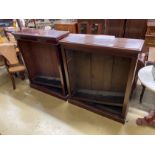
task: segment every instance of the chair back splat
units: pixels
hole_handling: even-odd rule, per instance
[[[21,75],[21,79],[24,80],[25,78],[24,74],[25,70],[26,70],[24,65],[22,64],[20,64],[20,63],[17,56],[17,52],[14,44],[10,43],[3,43],[5,44],[0,44],[0,55],[2,55],[3,56],[5,61],[4,61],[8,72],[10,76],[12,82],[13,88],[14,89],[16,89],[15,81],[14,79],[14,75],[15,73],[19,73]]]

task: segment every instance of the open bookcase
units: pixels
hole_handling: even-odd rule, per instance
[[[121,122],[124,122],[126,116],[127,108],[133,77],[134,79],[134,72],[136,65],[137,60],[137,56],[143,45],[143,41],[141,40],[125,39],[121,40],[120,45],[118,39],[112,36],[104,36],[82,35],[83,34],[76,35],[70,34],[69,36],[61,40],[60,42],[63,53],[63,56],[66,76],[69,93],[69,102],[75,104],[84,108],[95,112]],[[133,43],[135,42],[140,49],[131,48],[131,43]],[[127,42],[131,49],[125,45]]]
[[[64,31],[49,30],[29,29],[23,29],[22,31],[16,32],[14,34],[18,42],[18,44],[19,48],[22,53],[26,67],[28,71],[30,82],[31,87],[35,88],[55,96],[59,97],[63,99],[67,99],[67,91],[65,78],[63,65],[62,60],[62,56],[59,45],[58,40],[68,35],[68,32]]]

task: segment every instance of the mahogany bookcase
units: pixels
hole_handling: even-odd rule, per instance
[[[63,65],[62,60],[62,56],[58,41],[64,37],[65,37],[70,33],[67,31],[45,30],[33,29],[24,29],[22,30],[14,33],[14,35],[17,41],[19,49],[21,52],[27,69],[30,82],[30,86],[37,89],[55,96],[59,97],[63,99],[67,99],[67,94],[66,82],[65,78]]]
[[[66,37],[59,41],[60,43],[62,52],[66,78],[69,95],[69,102],[84,108],[120,122],[124,123],[126,117],[129,98],[136,67],[138,55],[142,50],[144,42],[143,40],[137,39],[115,38],[114,36],[98,35],[72,34],[70,34]]]

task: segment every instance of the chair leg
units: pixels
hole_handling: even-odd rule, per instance
[[[16,89],[15,80],[12,73],[10,73],[10,76],[12,83],[14,91]]]
[[[17,72],[16,74],[15,72],[14,74],[17,79],[18,75]]]
[[[22,80],[25,80],[25,76],[24,73],[26,72],[21,72],[19,73]]]
[[[142,101],[145,90],[146,87],[143,85],[142,86],[142,91],[140,95],[140,103],[142,103]]]

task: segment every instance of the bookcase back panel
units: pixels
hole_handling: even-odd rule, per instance
[[[34,72],[29,74],[33,74],[34,77],[36,74],[44,76],[60,77],[58,67],[58,61],[56,53],[56,50],[54,46],[44,43],[35,42],[23,41],[19,41],[19,45],[21,42],[21,47],[23,52],[22,52],[24,57],[27,64],[28,70],[31,72],[33,71]],[[30,68],[32,69],[29,69]]]
[[[113,56],[104,55],[92,53],[91,56],[91,64],[92,68],[91,66],[92,71],[91,69],[92,76],[91,80],[92,84],[92,89],[95,90],[103,90],[103,89],[107,91],[110,91],[111,89],[112,75],[111,75],[113,67]]]
[[[112,80],[111,88],[114,92],[115,91],[125,92],[126,86],[128,79],[129,72],[131,60],[130,58],[116,57],[114,57],[113,64]]]
[[[65,73],[67,81],[67,85],[69,92],[69,102],[99,114],[113,119],[124,123],[127,112],[128,103],[134,77],[138,55],[142,50],[144,44],[144,40],[121,38],[117,38],[113,36],[95,35],[71,34],[60,41],[60,43],[62,50],[65,69]]]
[[[73,51],[69,50],[67,51],[67,55],[71,55],[66,59],[70,60],[69,62],[68,69],[70,81],[71,90],[74,91],[81,89],[92,90],[102,91],[121,92],[125,93],[126,86],[128,78],[129,70],[131,61],[130,58],[126,58],[114,56],[95,53],[78,51]]]
[[[83,53],[79,52],[75,52],[75,68],[77,80],[76,82],[76,86],[79,90],[80,88],[87,89],[91,89],[91,55],[90,53],[82,52]]]

